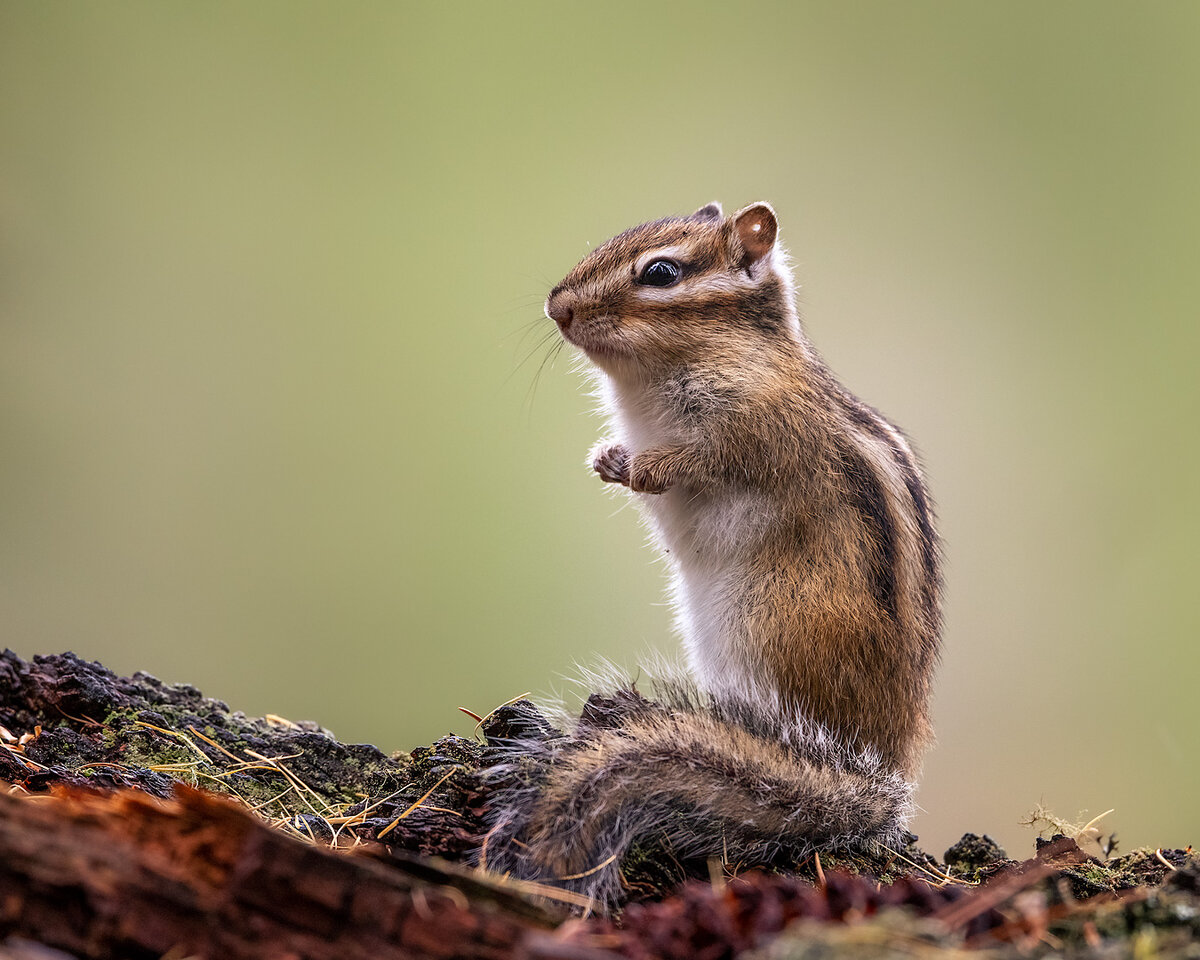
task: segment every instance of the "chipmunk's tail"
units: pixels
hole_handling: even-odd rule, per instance
[[[621,862],[635,841],[664,842],[677,857],[717,857],[729,862],[772,862],[784,855],[796,862],[820,848],[850,849],[898,841],[910,812],[912,785],[897,771],[885,769],[870,751],[854,751],[805,721],[784,722],[735,705],[699,704],[693,692],[676,690],[670,702],[648,701],[628,689],[607,697],[593,696],[573,733],[540,741],[543,762],[528,776],[528,742],[513,753],[526,759],[527,775],[496,805],[484,858],[489,869],[572,889],[608,906],[621,898]]]

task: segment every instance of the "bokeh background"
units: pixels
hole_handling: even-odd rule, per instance
[[[965,830],[987,831],[1018,852],[1032,839],[1016,822],[1039,801],[1068,817],[1105,811],[1123,846],[1200,843],[1197,748],[1198,334],[1196,288],[1200,245],[1200,5],[1190,2],[823,3],[5,3],[0,9],[0,637],[22,655],[71,649],[113,667],[192,683],[246,711],[318,719],[341,737],[401,749],[471,725],[456,707],[482,711],[528,690],[551,691],[598,653],[632,666],[646,649],[673,649],[660,569],[631,509],[582,466],[599,426],[566,354],[544,368],[542,297],[589,247],[631,224],[720,199],[728,209],[765,198],[779,211],[810,334],[848,385],[901,423],[919,444],[933,480],[949,555],[946,649],[935,708],[941,743],[927,760],[917,832],[938,852]]]

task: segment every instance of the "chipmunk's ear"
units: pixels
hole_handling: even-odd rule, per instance
[[[747,266],[758,261],[769,253],[773,247],[777,236],[777,220],[774,212],[770,205],[764,202],[758,202],[739,210],[733,217],[734,232],[744,254],[742,265]]]
[[[700,208],[692,215],[690,219],[700,220],[704,221],[721,219],[723,215],[722,206],[717,202],[712,202]]]

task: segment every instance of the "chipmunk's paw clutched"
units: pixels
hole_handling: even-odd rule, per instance
[[[609,483],[617,483],[628,486],[630,482],[630,466],[632,458],[626,447],[620,444],[602,443],[594,449],[592,456],[592,467],[602,480]]]

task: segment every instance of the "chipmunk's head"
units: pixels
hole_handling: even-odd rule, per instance
[[[583,259],[551,292],[544,308],[568,341],[581,348],[599,366],[612,372],[623,367],[683,363],[727,346],[746,346],[765,338],[791,337],[797,328],[790,271],[777,241],[778,225],[774,210],[760,201],[725,218],[718,203],[709,204],[688,217],[663,219],[634,227],[605,242]]]

